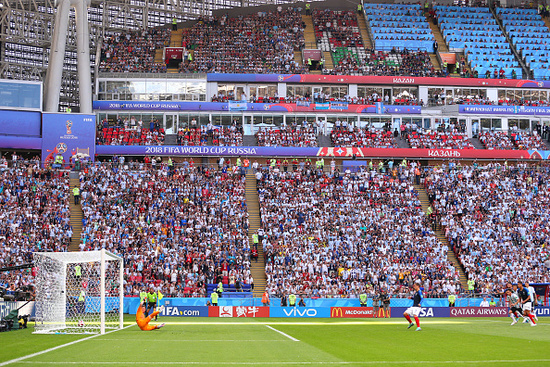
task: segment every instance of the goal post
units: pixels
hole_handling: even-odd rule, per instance
[[[36,317],[34,333],[104,334],[108,330],[123,328],[123,308],[124,286],[123,278],[124,270],[123,258],[103,249],[98,251],[76,252],[33,252],[34,265],[36,269],[36,295],[35,299]]]

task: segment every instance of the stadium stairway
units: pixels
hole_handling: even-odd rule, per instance
[[[243,146],[257,146],[257,139],[255,135],[243,135]]]
[[[261,224],[259,200],[255,175],[251,169],[246,176],[246,184],[245,193],[247,208],[249,216],[249,227],[248,232],[250,245],[253,246],[252,235],[257,232]],[[251,274],[254,280],[254,286],[255,286],[253,294],[256,297],[261,297],[266,287],[265,261],[263,248],[260,243],[258,246],[258,262],[251,261]]]
[[[369,32],[367,24],[365,18],[366,17],[362,14],[357,16],[358,21],[358,25],[364,45],[364,47],[368,49],[372,49],[373,48],[371,39],[369,35]]]
[[[165,137],[164,145],[177,145],[177,134],[166,134]]]
[[[171,30],[170,46],[173,47],[182,47],[183,31],[183,29],[179,29],[175,31]]]
[[[484,145],[481,142],[478,138],[469,138],[469,140],[475,148],[476,149],[485,149]]]
[[[429,17],[426,18],[434,35],[436,41],[438,45],[438,51],[441,52],[449,52],[449,50],[440,30],[439,26],[434,22],[433,18]]]
[[[323,57],[325,61],[324,63],[324,67],[328,69],[333,69],[334,67],[333,59],[332,56],[331,52],[325,51],[323,53]]]
[[[550,32],[550,17],[543,17],[543,20],[545,24],[549,30]]]
[[[451,247],[441,228],[434,231],[436,235],[440,242],[448,247],[447,258],[459,273],[461,285],[462,285],[463,289],[467,289],[467,278],[463,268]],[[418,193],[418,197],[421,202],[422,210],[426,213],[428,208],[430,204],[427,193],[423,185],[415,185],[414,186]]]
[[[74,198],[72,190],[76,184],[80,189],[80,183],[79,176],[78,172],[71,171],[69,174],[70,179],[69,196],[70,222],[73,232],[70,242],[69,246],[68,251],[78,251],[80,250],[79,246],[81,237],[82,225],[83,214],[81,206],[74,204]]]
[[[319,147],[331,147],[333,146],[332,143],[330,136],[329,136],[321,134],[317,135],[317,142]]]
[[[434,53],[429,53],[430,59],[433,65],[435,70],[437,71],[441,70],[441,65],[438,59],[436,54]]]
[[[162,49],[156,49],[155,52],[154,62],[157,63],[162,63],[165,61],[163,60],[164,50]]]
[[[300,64],[301,66],[303,63],[302,52],[301,50],[299,51],[294,51],[294,61]]]
[[[308,49],[317,49],[317,44],[316,40],[314,27],[311,15],[306,15],[302,14],[302,19],[305,24],[304,34],[305,42],[305,48]]]
[[[400,136],[396,137],[395,139],[397,146],[397,148],[403,148],[407,149],[411,148],[407,140]]]

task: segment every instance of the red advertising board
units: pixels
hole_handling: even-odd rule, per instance
[[[372,318],[374,312],[372,307],[331,307],[331,318]]]
[[[335,147],[323,147],[319,149],[318,156],[335,157],[351,157],[354,155],[359,158],[362,157],[400,157],[415,158],[468,159],[542,159],[541,153],[536,151],[520,150],[491,150],[469,149],[421,149],[399,148],[394,149],[376,148]]]
[[[508,316],[508,307],[450,307],[450,316],[453,317],[504,317]]]
[[[269,317],[269,307],[242,306],[219,306],[215,307],[209,307],[209,317]]]

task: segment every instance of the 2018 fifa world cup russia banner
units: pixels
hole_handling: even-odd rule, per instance
[[[181,156],[222,156],[277,157],[330,157],[387,158],[440,159],[500,159],[545,160],[550,158],[550,151],[524,150],[490,150],[468,149],[408,149],[398,148],[394,149],[376,148],[332,147],[313,148],[301,147],[263,147],[247,146],[233,147],[211,146],[132,146],[98,145],[95,152],[99,155],[136,155]]]
[[[44,113],[42,117],[42,161],[46,164],[52,163],[59,153],[63,156],[65,165],[73,162],[77,156],[78,158],[93,161],[95,156],[95,143],[96,115],[76,114]]]
[[[331,307],[331,318],[373,318],[374,312],[373,307]]]
[[[508,307],[450,307],[450,316],[453,317],[504,317],[508,316]]]
[[[209,306],[208,309],[208,316],[211,317],[269,317],[270,315],[269,307],[243,306]]]

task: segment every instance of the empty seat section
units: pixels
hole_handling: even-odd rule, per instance
[[[425,17],[422,13],[421,5],[385,4],[365,4],[365,11],[372,33],[375,49],[380,50],[389,51],[395,48],[401,50],[405,49],[430,52],[434,52],[433,45],[435,38]]]
[[[473,70],[477,71],[479,77],[485,77],[488,71],[491,78],[495,77],[495,70],[497,77],[502,76],[511,79],[514,70],[517,78],[522,78],[522,70],[511,50],[510,46],[489,9],[481,7],[435,6],[436,15],[443,35],[451,51],[463,51]]]

